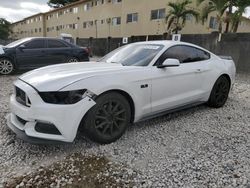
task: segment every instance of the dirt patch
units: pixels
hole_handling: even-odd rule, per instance
[[[46,167],[40,167],[34,172],[23,176],[15,177],[3,185],[7,188],[16,187],[36,187],[40,188],[47,187],[65,187],[69,188],[82,187],[88,188],[101,187],[133,187],[135,184],[133,180],[136,174],[136,172],[129,170],[125,166],[119,165],[109,161],[107,158],[102,156],[98,157],[93,155],[91,156],[85,156],[79,153],[75,153],[66,157],[64,160],[56,162],[50,166]]]

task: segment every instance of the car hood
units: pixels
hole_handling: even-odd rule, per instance
[[[20,76],[19,79],[25,82],[35,88],[39,91],[58,91],[64,87],[81,80],[93,77],[107,74],[111,74],[115,72],[123,70],[123,71],[133,69],[135,69],[129,66],[123,66],[120,64],[112,63],[90,62],[82,63],[71,63],[55,65],[45,67],[34,70],[26,73]]]

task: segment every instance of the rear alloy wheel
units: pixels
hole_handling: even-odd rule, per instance
[[[68,63],[73,63],[78,62],[80,61],[76,58],[73,57],[68,59]]]
[[[97,104],[89,111],[85,119],[84,127],[87,134],[90,139],[96,142],[103,144],[108,144],[118,139],[122,136],[130,122],[131,113],[130,109],[130,105],[124,97],[118,93],[112,92],[113,93],[108,93],[101,96],[96,100]]]
[[[211,107],[218,108],[223,107],[226,102],[227,101],[230,89],[230,83],[226,77],[225,76],[221,76],[216,82],[212,90],[209,101],[208,100],[208,105]]]
[[[14,69],[14,65],[13,64],[10,60],[3,58],[4,59],[0,59],[0,74],[7,75],[13,73]]]

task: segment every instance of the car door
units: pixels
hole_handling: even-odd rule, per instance
[[[165,52],[164,52],[155,64],[161,64],[168,58],[174,58],[179,60],[181,64],[177,67],[158,68],[155,65],[152,69],[152,77],[153,75],[152,84],[152,112],[159,112],[191,104],[197,102],[201,99],[204,92],[202,89],[203,79],[202,73],[203,67],[203,62],[210,58],[208,53],[202,57],[199,50],[193,47],[184,45],[178,45],[171,47]]]
[[[16,48],[16,59],[19,66],[23,68],[27,68],[27,69],[40,67],[45,65],[46,58],[45,45],[45,40],[43,39],[34,39],[32,40],[27,42],[23,44]]]
[[[48,43],[47,50],[46,49],[48,56],[48,64],[55,64],[62,63],[66,63],[68,58],[70,57],[71,53],[71,47],[69,46],[65,43],[64,42],[57,39],[48,39]]]

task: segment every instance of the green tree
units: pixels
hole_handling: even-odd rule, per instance
[[[68,4],[79,1],[80,0],[49,0],[48,4],[50,7],[57,8],[62,7]]]
[[[10,22],[9,22],[5,19],[4,18],[0,18],[0,39],[4,39],[2,40],[8,39],[9,35],[11,33],[10,24],[11,26]]]
[[[246,9],[246,8],[250,6],[250,0],[234,0],[233,2],[233,6],[237,8],[237,9],[232,15],[231,13],[230,19],[232,23],[231,29],[231,33],[232,32],[236,33],[238,29],[239,23],[242,21],[243,17],[243,13],[245,13]]]
[[[238,27],[239,23],[242,18],[243,13],[245,12],[246,8],[250,6],[250,0],[229,0],[228,3],[229,5],[226,22],[226,28],[225,33],[229,32],[229,26],[231,21],[232,26],[233,30],[232,28],[231,31],[236,32],[237,32]],[[233,7],[237,8],[237,9],[233,14]]]
[[[201,18],[203,23],[207,20],[209,13],[213,12],[215,11],[217,15],[216,15],[219,26],[220,27],[218,29],[221,34],[222,30],[222,25],[224,21],[224,17],[223,17],[225,13],[229,6],[229,1],[227,0],[197,0],[198,4],[201,5],[202,5],[201,16],[202,14]]]
[[[199,13],[196,11],[189,8],[188,9],[189,5],[193,2],[190,0],[184,0],[180,1],[174,2],[169,2],[168,5],[170,8],[169,12],[166,16],[166,20],[168,32],[171,28],[176,34],[184,28],[186,22],[187,16],[189,16],[190,15],[195,17],[196,21],[198,21],[199,17]]]

